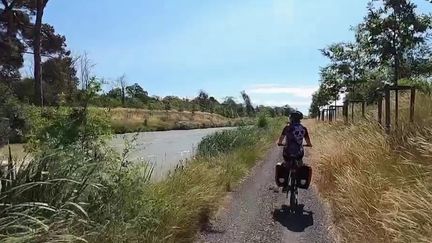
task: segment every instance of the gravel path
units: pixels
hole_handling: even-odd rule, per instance
[[[274,184],[274,167],[277,161],[281,160],[281,152],[280,148],[272,148],[263,161],[254,167],[249,177],[233,192],[228,196],[229,200],[205,230],[201,232],[198,242],[227,242],[231,243],[238,242],[331,242],[328,233],[326,225],[327,219],[322,205],[312,187],[308,190],[299,190],[299,203],[302,209],[297,213],[290,213],[288,209],[289,200],[284,193],[271,190]],[[308,160],[306,155],[305,161],[307,164]]]

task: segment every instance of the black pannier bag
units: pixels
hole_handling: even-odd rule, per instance
[[[277,163],[275,170],[275,177],[276,185],[279,187],[283,187],[287,186],[288,172],[286,167],[282,165],[284,164],[282,163]]]
[[[297,174],[296,172],[297,178],[297,187],[303,189],[308,189],[310,185],[312,176],[312,169],[311,167],[306,165],[301,165],[297,170]]]

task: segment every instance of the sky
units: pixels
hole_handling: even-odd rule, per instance
[[[220,100],[229,95],[240,99],[240,92],[245,89],[255,105],[289,105],[307,113],[313,92],[319,87],[319,69],[328,63],[318,50],[334,42],[353,40],[353,32],[349,29],[360,22],[366,13],[366,0],[180,0],[50,0],[45,11],[44,21],[54,26],[57,32],[66,36],[68,46],[76,56],[86,52],[94,64],[93,75],[108,80],[114,80],[125,73],[129,84],[138,83],[152,95],[165,96],[195,97],[201,89]],[[422,11],[432,11],[432,5],[425,0],[416,0]]]

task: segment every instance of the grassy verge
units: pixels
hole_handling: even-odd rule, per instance
[[[313,129],[317,153],[319,157],[317,161],[320,174],[318,184],[320,192],[331,204],[336,227],[341,241],[348,242],[429,242],[432,237],[432,166],[431,162],[432,154],[432,97],[419,94],[417,101],[415,123],[411,124],[407,122],[407,109],[401,112],[402,120],[399,127],[395,129],[388,135],[373,121],[360,123],[348,126],[341,124],[319,124]]]

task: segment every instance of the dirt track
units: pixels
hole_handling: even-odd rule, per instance
[[[276,162],[281,160],[281,149],[275,147],[270,150],[265,158],[252,170],[250,175],[234,192],[230,193],[226,204],[208,226],[201,233],[198,242],[228,242],[232,243],[237,242],[331,242],[326,225],[327,221],[323,206],[318,199],[314,189],[304,190],[299,190],[299,199],[300,209],[298,213],[293,213],[289,210],[289,201],[285,193],[281,192],[277,193],[270,189],[274,186],[274,166]],[[308,163],[307,155],[304,162]]]

